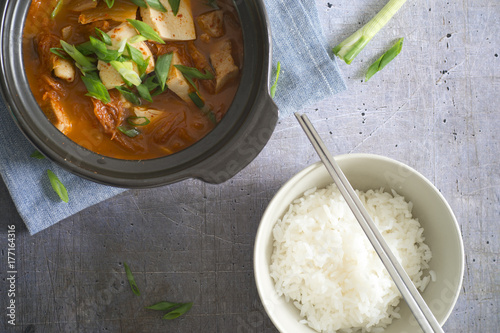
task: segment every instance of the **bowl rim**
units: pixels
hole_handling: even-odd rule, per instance
[[[283,184],[273,196],[269,202],[260,220],[255,239],[253,257],[254,263],[254,277],[258,293],[262,304],[268,316],[279,331],[284,333],[282,324],[277,321],[275,317],[271,315],[272,311],[267,303],[263,301],[267,295],[264,295],[261,285],[266,273],[262,268],[267,265],[265,251],[267,244],[264,243],[265,234],[265,224],[269,224],[269,216],[272,210],[279,206],[281,194],[292,188],[299,182],[308,175],[318,172],[323,166],[323,162],[319,161],[306,167],[295,174]],[[463,241],[460,226],[451,207],[440,191],[424,176],[419,172],[413,168],[399,161],[382,155],[367,153],[350,153],[333,156],[338,163],[345,160],[370,159],[394,164],[399,167],[403,167],[410,171],[436,193],[451,217],[458,237],[459,251],[460,258],[459,269],[460,274],[459,279],[450,307],[441,320],[437,320],[442,327],[452,313],[460,294],[463,282],[463,278],[465,266],[465,255]],[[285,212],[283,210],[281,217]],[[278,297],[283,298],[283,296]]]

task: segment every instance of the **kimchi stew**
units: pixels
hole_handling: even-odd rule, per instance
[[[238,15],[232,0],[96,0],[33,0],[27,16],[23,34],[24,64],[32,92],[42,110],[55,127],[76,143],[98,154],[121,159],[135,160],[156,158],[172,154],[188,147],[202,138],[215,127],[229,109],[238,88],[243,60],[243,39]]]

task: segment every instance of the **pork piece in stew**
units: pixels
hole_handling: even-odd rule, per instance
[[[106,0],[32,0],[23,34],[24,62],[31,89],[42,110],[55,127],[76,143],[96,153],[114,158],[135,160],[155,158],[171,154],[190,146],[211,131],[226,113],[234,97],[239,84],[243,59],[243,40],[239,19],[232,0],[162,0],[156,1]]]

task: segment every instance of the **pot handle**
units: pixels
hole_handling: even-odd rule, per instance
[[[209,159],[196,178],[208,183],[217,184],[223,183],[233,177],[255,159],[270,139],[276,125],[278,118],[278,108],[270,96],[268,90],[266,89],[257,96],[250,117],[244,121],[244,129],[238,131],[220,151]]]

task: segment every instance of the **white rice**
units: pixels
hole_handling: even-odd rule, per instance
[[[402,297],[337,188],[334,184],[322,189],[314,188],[304,193],[304,196],[294,201],[282,219],[278,220],[273,230],[274,244],[271,267],[271,275],[275,282],[276,291],[294,304],[300,311],[303,323],[320,332],[353,332],[359,330],[366,332],[380,332],[395,318],[399,318],[397,305]],[[403,197],[393,191],[392,195],[380,189],[357,193],[395,255],[417,287],[423,290],[430,280],[429,276],[423,277],[422,269],[427,269],[431,254],[429,247],[424,243],[423,230],[417,220],[411,217],[412,204],[405,201]]]

